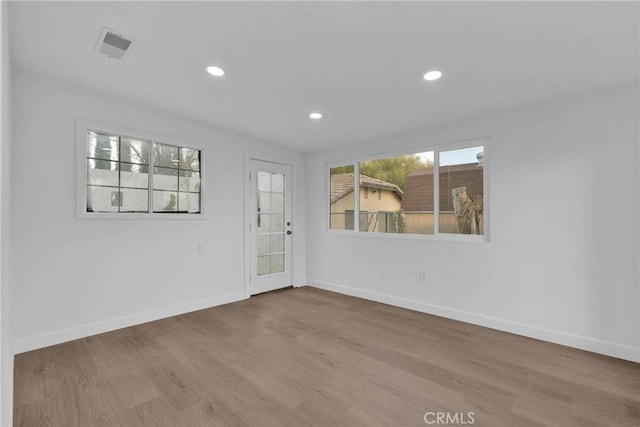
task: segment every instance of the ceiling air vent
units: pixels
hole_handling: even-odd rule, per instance
[[[118,60],[124,60],[130,50],[135,42],[135,40],[121,34],[104,27],[96,45],[96,51]]]

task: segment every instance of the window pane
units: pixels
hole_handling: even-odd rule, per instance
[[[179,212],[188,213],[200,213],[200,193],[179,193]]]
[[[148,190],[132,189],[124,188],[120,190],[121,199],[120,204],[121,202],[120,212],[148,212]]]
[[[112,203],[112,197],[114,193],[119,194],[118,190],[111,187],[91,186],[87,186],[87,212],[118,212],[119,208],[119,203]]]
[[[369,213],[370,212],[365,211],[361,211],[359,217],[360,224],[359,227],[359,231],[367,231],[371,224],[370,223],[370,219],[372,219],[373,219],[373,216],[370,218]],[[354,213],[350,211],[351,217],[352,219],[354,214]]]
[[[330,201],[330,221],[329,228],[341,230],[354,230],[353,212],[355,208],[354,185],[354,165],[347,165],[330,169],[330,193],[329,197]]]
[[[159,167],[154,167],[153,186],[154,190],[165,190],[178,191],[178,170],[174,169]]]
[[[116,136],[100,134],[95,132],[89,131],[87,137],[87,157],[99,159],[114,160],[118,160],[118,145],[119,137]],[[106,169],[103,167],[96,167],[99,169]]]
[[[149,181],[148,172],[149,168],[147,166],[136,164],[122,163],[121,166],[120,179],[121,187],[147,189]]]
[[[401,232],[413,234],[434,234],[434,173],[433,162],[434,154],[432,151],[417,154],[422,160],[425,166],[407,174],[403,189],[403,197],[401,205],[402,217],[397,218],[397,232]],[[386,219],[392,221],[389,225],[393,226],[393,220],[387,214]]]
[[[122,137],[120,144],[120,161],[130,163],[143,164],[147,165],[149,162],[149,142],[130,138]]]
[[[411,154],[367,161],[359,163],[360,173],[360,231],[369,232],[392,233],[407,233],[420,234],[433,233],[433,152],[422,152]]]
[[[180,169],[186,169],[194,171],[200,171],[200,151],[192,149],[184,148],[180,148],[180,161],[179,165]]]
[[[161,191],[153,190],[153,212],[177,212],[178,204],[177,192]]]
[[[87,159],[87,185],[93,185],[119,187],[119,179],[118,162],[92,159]]]
[[[161,167],[167,167],[178,168],[179,162],[179,147],[164,144],[154,143],[154,165]]]
[[[482,235],[484,230],[483,215],[483,146],[444,151],[439,154],[439,190],[440,194],[439,233],[468,234],[477,234]]]
[[[186,192],[200,192],[200,172],[188,171],[180,170],[179,173],[180,178],[179,181],[179,191]]]

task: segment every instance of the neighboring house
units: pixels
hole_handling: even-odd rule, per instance
[[[404,216],[406,233],[433,234],[434,184],[433,168],[423,168],[415,171],[407,176],[405,186],[404,194],[401,205]],[[440,167],[440,193],[439,197],[440,217],[440,232],[457,233],[457,224],[452,201],[452,189],[460,187],[466,187],[467,193],[473,197],[483,197],[483,169],[480,163],[470,163],[457,165]]]
[[[403,192],[397,185],[360,174],[359,180],[360,190],[360,231],[381,232],[397,232]],[[354,173],[349,173],[331,175],[330,184],[330,220],[332,229],[354,229]]]

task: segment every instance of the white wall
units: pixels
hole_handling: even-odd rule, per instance
[[[308,194],[328,195],[325,167],[328,162],[402,149],[415,148],[489,135],[490,139],[486,151],[489,179],[490,242],[470,243],[331,233],[326,230],[326,197],[308,197],[307,267],[308,281],[312,285],[637,361],[640,361],[639,260],[638,86],[614,89],[528,107],[509,113],[478,118],[411,135],[374,141],[310,155],[307,160],[308,174]],[[416,282],[419,269],[427,272],[428,284]]]
[[[265,152],[292,161],[297,190],[294,194],[295,223],[305,230],[304,159],[302,154],[230,132],[225,132],[202,123],[106,95],[88,91],[20,70],[13,69],[14,90],[11,199],[12,301],[14,312],[14,349],[18,352],[123,326],[244,298],[244,170],[245,152]],[[205,146],[203,164],[206,172],[203,199],[207,220],[108,220],[76,219],[76,157],[75,122],[76,118],[107,123],[122,128],[133,129]],[[302,232],[295,235],[294,286],[305,283],[305,238]],[[205,244],[205,254],[198,254],[199,243]]]
[[[9,161],[9,147],[11,131],[11,98],[8,32],[8,2],[0,2],[0,39],[1,59],[0,82],[0,229],[0,367],[0,425],[7,426],[12,425],[13,393],[13,359],[11,326],[10,321],[9,264],[9,214]]]

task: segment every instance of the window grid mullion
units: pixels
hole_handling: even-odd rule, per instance
[[[123,204],[122,181],[121,175],[122,171],[121,169],[122,147],[122,140],[121,136],[118,136],[118,156],[117,160],[118,174],[118,213],[122,213],[121,209]]]
[[[151,141],[147,141],[149,142],[148,159],[149,168],[148,181],[148,214],[151,215],[153,214],[153,196],[154,190],[153,186],[154,184],[154,160],[155,146],[155,142]]]
[[[360,232],[360,163],[356,162],[354,165],[354,199],[355,197],[354,204],[354,232]]]
[[[177,201],[176,206],[177,212],[180,212],[180,172],[181,170],[180,167],[181,149],[182,148],[178,147],[178,156],[177,177],[176,189]]]
[[[439,228],[439,221],[440,217],[439,213],[440,209],[439,203],[440,199],[440,193],[439,156],[439,150],[434,150],[434,180],[433,178],[434,186],[433,194],[434,200],[434,213],[433,228],[434,226],[433,235],[440,235]]]

